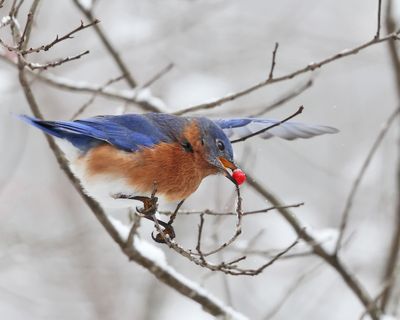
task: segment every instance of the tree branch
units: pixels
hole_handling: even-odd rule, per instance
[[[374,39],[378,39],[380,38],[381,22],[381,0],[378,0],[378,4],[377,17],[377,30]],[[390,1],[392,0],[388,0]]]
[[[210,102],[197,105],[181,110],[174,112],[175,115],[182,115],[191,112],[207,109],[211,109],[244,96],[268,85],[292,79],[304,73],[311,72],[328,64],[348,56],[356,54],[369,47],[389,40],[398,40],[399,30],[377,39],[373,38],[372,40],[357,46],[351,49],[347,49],[333,55],[318,62],[313,62],[302,68],[282,76],[270,79],[268,78],[258,83],[247,88],[219,99]]]
[[[95,19],[94,21],[90,23],[85,25],[82,20],[80,25],[68,33],[63,36],[59,37],[58,34],[56,37],[51,43],[34,48],[30,48],[22,51],[21,54],[25,55],[27,54],[34,53],[38,53],[42,51],[47,51],[53,47],[55,45],[65,40],[72,39],[72,35],[83,30],[96,24],[100,22],[99,20]]]
[[[121,249],[130,260],[134,261],[145,268],[162,282],[173,288],[185,296],[200,304],[206,311],[215,316],[219,316],[225,318],[243,320],[245,317],[224,304],[196,284],[175,271],[172,267],[168,266],[164,260],[162,263],[154,258],[148,251],[150,245],[143,242],[137,243],[139,240],[130,239],[130,234],[132,230],[121,228],[121,225],[109,218],[98,203],[84,193],[77,178],[72,173],[67,164],[67,162],[58,146],[56,144],[51,136],[45,135],[47,141],[60,166],[77,191],[99,221],[103,226],[114,241],[119,245]],[[34,96],[25,73],[26,72],[24,60],[19,55],[18,64],[18,75],[21,86],[31,110],[36,118],[43,119],[42,114]],[[128,238],[135,243],[131,246],[127,245]]]
[[[295,88],[286,93],[282,96],[277,99],[261,110],[252,114],[251,117],[257,117],[261,116],[270,111],[271,111],[287,102],[298,96],[308,89],[313,85],[313,81],[314,80],[310,79],[308,81],[298,87]]]
[[[346,201],[344,209],[342,213],[339,236],[336,244],[335,253],[336,255],[339,252],[344,235],[347,225],[350,212],[353,202],[355,196],[357,192],[362,179],[363,178],[370,163],[378,148],[386,135],[392,124],[400,112],[400,107],[397,107],[387,120],[379,132],[366,157],[355,180],[354,181],[351,189]]]
[[[376,304],[359,281],[347,269],[339,259],[338,257],[333,255],[328,252],[317,242],[315,238],[304,229],[293,213],[286,209],[282,208],[277,210],[282,216],[291,226],[298,235],[301,238],[309,244],[316,255],[320,257],[338,273],[347,285],[359,299],[366,309],[368,309],[369,314],[373,320],[379,320],[379,311]],[[274,195],[266,189],[247,173],[247,182],[253,189],[267,200],[273,205],[277,207],[281,207],[281,201]]]
[[[272,80],[273,79],[273,75],[276,64],[276,56],[279,45],[278,41],[277,43],[276,41],[275,46],[272,54],[272,58],[270,70],[268,78],[268,80]]]
[[[106,35],[99,25],[95,24],[94,29],[103,44],[110,54],[120,70],[125,76],[126,81],[132,89],[136,87],[137,83],[131,74],[131,73],[121,58],[117,50],[115,49]],[[98,19],[95,19],[91,10],[84,7],[79,0],[73,0],[74,3],[79,10],[85,15],[88,20],[92,23]]]
[[[398,196],[396,201],[395,214],[395,219],[393,224],[395,227],[388,257],[384,272],[384,281],[389,283],[385,289],[382,296],[381,305],[382,310],[385,311],[392,298],[392,295],[396,284],[396,280],[400,278],[396,274],[397,266],[399,262],[400,240],[400,196]],[[388,44],[389,53],[393,68],[395,80],[395,86],[399,101],[400,99],[400,54],[394,41],[389,41]],[[393,3],[392,0],[388,0],[386,10],[386,16],[385,23],[387,31],[395,30],[396,26],[396,23],[392,15],[392,7]],[[400,137],[397,148],[398,151],[396,180],[397,194],[400,195]],[[397,306],[398,302],[394,302],[393,305]]]
[[[40,81],[50,85],[56,88],[73,92],[89,93],[120,101],[137,105],[144,111],[151,112],[167,112],[168,110],[163,101],[152,95],[150,90],[146,88],[142,89],[137,88],[134,90],[119,90],[109,87],[104,87],[104,85],[92,84],[82,81],[76,81],[64,78],[48,73],[39,73],[29,70],[32,76],[33,76]],[[0,54],[1,59],[12,66],[17,67],[16,63],[7,56]]]

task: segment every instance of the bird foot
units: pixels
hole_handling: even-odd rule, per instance
[[[158,197],[157,197],[152,194],[151,197],[141,196],[133,196],[122,194],[118,194],[113,196],[113,198],[118,199],[126,199],[135,200],[139,201],[143,203],[143,208],[136,207],[136,211],[141,215],[149,216],[153,215],[157,212],[158,206]]]
[[[152,232],[151,235],[152,238],[155,242],[160,243],[167,243],[166,239],[172,240],[176,237],[174,229],[172,225],[166,224],[167,225],[163,225],[164,229],[163,231],[158,233],[155,236]],[[160,220],[157,221],[160,222]]]
[[[163,227],[165,229],[155,235],[152,232],[151,236],[154,241],[158,243],[167,243],[166,238],[170,240],[174,239],[176,235],[174,229],[172,225],[173,219],[172,219],[167,223],[163,221],[158,219],[154,216],[157,211],[158,207],[158,197],[155,196],[155,192],[154,190],[150,197],[142,196],[130,196],[122,194],[118,194],[113,197],[116,199],[128,199],[140,201],[143,203],[143,208],[136,207],[137,214],[138,214],[142,217],[152,221],[156,220],[159,226]],[[175,211],[173,218],[177,215]],[[176,210],[177,211],[180,206],[180,204]]]
[[[143,204],[143,208],[136,207],[136,211],[141,215],[150,216],[154,215],[157,211],[158,207],[158,197],[156,197],[152,195],[151,197],[137,196],[132,198],[135,200],[141,201]]]

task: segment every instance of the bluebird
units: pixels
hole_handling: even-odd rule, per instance
[[[65,154],[72,172],[80,181],[85,192],[106,207],[130,207],[132,202],[127,199],[141,200],[147,197],[157,188],[157,195],[174,202],[182,201],[195,192],[204,178],[210,175],[221,174],[236,184],[240,184],[244,179],[240,171],[235,164],[232,146],[229,138],[240,138],[270,126],[279,121],[254,118],[240,118],[213,120],[203,117],[186,117],[160,113],[143,114],[107,115],[72,121],[45,121],[22,115],[24,121],[59,139],[59,144]],[[286,122],[258,136],[265,139],[275,136],[285,139],[308,138],[322,134],[338,132],[335,128],[317,125],[310,125],[294,122]]]

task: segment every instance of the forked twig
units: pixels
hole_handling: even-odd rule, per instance
[[[47,51],[55,45],[63,41],[68,39],[72,39],[73,37],[72,35],[83,30],[96,24],[100,22],[97,18],[95,20],[87,24],[84,24],[82,20],[80,24],[80,25],[74,29],[63,36],[59,37],[58,34],[55,39],[51,42],[45,45],[42,45],[38,47],[32,48],[32,47],[28,49],[21,51],[21,55],[25,55],[33,53],[38,53],[42,51]]]

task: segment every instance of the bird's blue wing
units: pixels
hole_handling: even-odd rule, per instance
[[[144,146],[150,147],[162,141],[168,142],[171,139],[163,133],[158,126],[147,117],[140,115],[130,114],[132,115],[110,116],[101,116],[83,120],[67,121],[44,121],[23,115],[21,119],[30,124],[40,129],[46,133],[69,141],[75,146],[85,152],[92,147],[102,142],[106,142],[120,149],[127,151],[135,151]]]
[[[310,138],[319,135],[337,133],[338,129],[328,126],[307,124],[295,122],[285,122],[278,126],[272,128],[260,134],[259,137],[266,139],[276,136],[288,140],[293,140],[299,138]],[[221,127],[227,136],[234,139],[241,138],[266,128],[279,122],[278,120],[251,118],[235,118],[231,119],[225,119],[215,120],[215,123]]]

